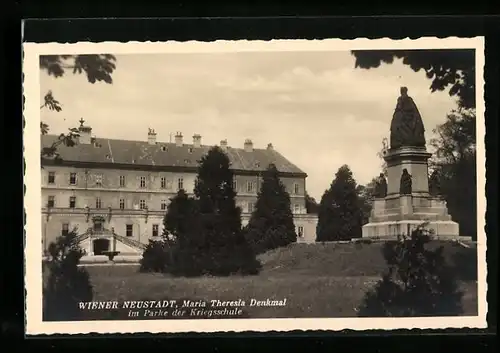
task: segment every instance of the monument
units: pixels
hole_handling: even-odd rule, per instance
[[[452,221],[447,209],[445,201],[440,197],[439,192],[438,173],[433,174],[431,193],[429,189],[428,160],[432,155],[426,149],[425,131],[423,121],[414,101],[408,94],[407,87],[402,87],[400,96],[397,101],[390,128],[390,147],[384,151],[383,157],[387,164],[387,182],[384,175],[380,175],[377,185],[372,209],[368,224],[364,225],[362,231],[363,238],[395,239],[398,235],[409,234],[420,225],[426,223],[426,228],[432,230],[437,239],[457,239],[459,235],[459,227],[457,223]]]

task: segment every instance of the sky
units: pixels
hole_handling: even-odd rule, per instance
[[[68,128],[79,126],[78,121],[82,116],[96,137],[147,141],[148,128],[156,129],[158,142],[169,142],[171,133],[182,132],[187,143],[191,143],[192,134],[201,134],[203,145],[214,145],[226,138],[229,146],[242,148],[246,138],[252,139],[255,148],[264,148],[271,142],[275,149],[308,174],[306,185],[307,192],[319,201],[323,193],[330,185],[338,168],[345,164],[349,165],[357,182],[364,185],[380,173],[381,161],[376,154],[382,147],[382,139],[389,136],[390,124],[401,86],[408,86],[408,93],[414,100],[423,118],[427,141],[433,136],[432,129],[445,121],[446,114],[456,107],[456,100],[448,95],[447,91],[430,93],[430,82],[423,71],[415,72],[398,61],[368,70],[355,68],[355,59],[349,51],[287,52],[128,54],[116,55],[116,70],[112,73],[113,84],[98,83],[90,84],[84,75],[73,75],[71,71],[61,78],[54,78],[40,71],[40,103],[49,89],[64,108],[60,113],[41,109],[41,119],[49,125],[50,133],[68,132]]]

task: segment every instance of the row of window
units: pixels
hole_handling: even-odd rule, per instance
[[[160,187],[163,189],[172,189],[172,181],[167,179],[166,177],[161,177],[160,182]],[[94,182],[95,187],[102,187],[103,175],[101,174],[94,174],[93,176]],[[69,178],[69,185],[77,185],[77,173],[70,173]],[[147,179],[145,176],[141,176],[139,180],[139,188],[147,188]],[[55,180],[56,174],[52,171],[48,173],[48,184],[55,184]],[[119,178],[119,187],[126,187],[126,177],[122,174]],[[182,177],[177,179],[177,187],[179,190],[184,188],[184,181]]]
[[[47,207],[50,208],[56,208],[56,203],[55,196],[52,195],[48,196]],[[69,208],[76,208],[76,196],[69,196]],[[102,201],[100,197],[95,198],[95,208],[99,209],[103,208]],[[255,203],[251,202],[246,203],[246,208],[248,213],[252,213],[254,209],[254,204]],[[148,208],[146,200],[142,199],[139,202],[139,209],[143,210]],[[122,198],[123,199],[119,199],[119,209],[123,210],[126,209],[126,200]],[[160,210],[167,210],[167,200],[161,200],[160,205]],[[301,209],[300,204],[294,204],[293,213],[300,213]]]
[[[49,195],[47,203],[47,208],[56,208],[56,203],[55,196]],[[70,208],[76,208],[76,196],[70,196],[68,206]],[[95,198],[95,209],[99,209],[103,208],[102,201],[100,197]],[[140,199],[138,204],[139,209],[147,209],[147,203],[145,199]],[[160,205],[160,210],[167,210],[167,200],[161,200]],[[126,206],[125,199],[119,199],[119,208],[123,210]]]
[[[131,224],[126,224],[126,226],[125,233],[126,237],[132,237],[134,236],[133,229],[133,225]],[[152,224],[152,236],[157,238],[160,234],[159,233],[159,225],[157,224]],[[63,223],[62,226],[62,235],[64,236],[68,235],[69,231],[69,223]],[[298,226],[297,229],[297,234],[300,238],[304,236],[304,227],[302,226]]]
[[[160,189],[172,190],[172,181],[167,179],[166,177],[160,177]],[[94,174],[94,185],[97,187],[102,187],[103,174]],[[252,193],[256,191],[256,183],[252,181],[248,181],[246,184],[246,192]],[[70,173],[69,178],[69,185],[77,185],[77,173]],[[147,180],[146,176],[141,176],[139,180],[139,187],[143,189],[147,188]],[[48,184],[55,184],[55,172],[52,171],[48,173]],[[184,189],[184,179],[181,177],[177,179],[177,190]],[[119,187],[126,187],[126,178],[123,174],[119,178]],[[300,187],[298,183],[295,183],[293,189],[293,194],[300,194]],[[233,182],[233,189],[236,190],[238,189],[237,181],[235,179]]]
[[[125,235],[128,237],[133,237],[133,225],[131,224],[126,224]],[[158,237],[159,235],[159,225],[157,224],[153,224],[152,227],[152,236],[154,237]],[[69,234],[69,223],[63,223],[62,226],[62,235],[65,236]]]

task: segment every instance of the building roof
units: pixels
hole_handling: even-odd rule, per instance
[[[61,160],[68,163],[75,162],[95,164],[129,165],[135,168],[142,166],[170,167],[184,169],[198,167],[200,158],[213,146],[202,145],[196,148],[193,144],[185,144],[178,146],[174,143],[168,143],[158,142],[153,145],[146,141],[136,141],[101,138],[93,138],[93,144],[81,144],[71,147],[61,144],[56,148]],[[236,171],[256,172],[265,170],[273,162],[280,173],[301,174],[306,175],[302,170],[288,160],[273,148],[261,149],[254,149],[250,152],[243,149],[227,146],[226,151],[230,161],[230,168]],[[58,135],[41,135],[41,147],[48,147],[58,139]]]

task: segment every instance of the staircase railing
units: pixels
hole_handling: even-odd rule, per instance
[[[144,244],[136,240],[135,240],[113,233],[117,240],[121,241],[123,243],[134,248],[140,248],[138,249],[145,250],[147,246],[147,245]]]
[[[89,230],[84,233],[81,234],[76,237],[75,237],[74,241],[75,243],[79,243],[89,238],[91,232]]]

